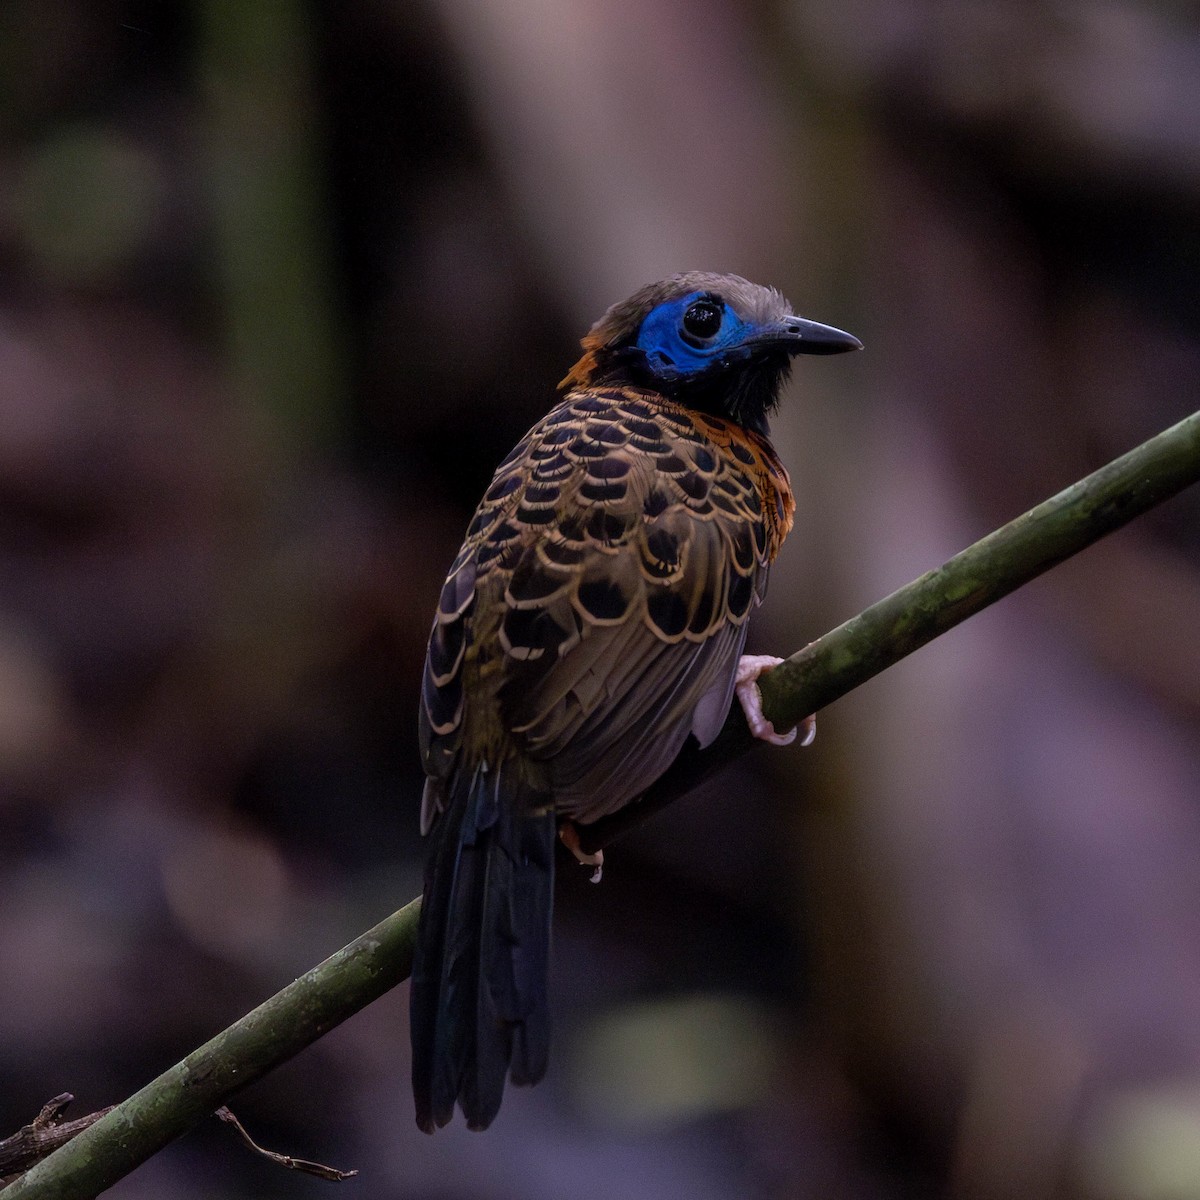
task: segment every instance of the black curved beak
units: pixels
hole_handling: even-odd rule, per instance
[[[753,340],[758,344],[771,344],[787,350],[791,354],[831,355],[864,348],[861,341],[851,334],[836,328],[799,317],[791,316],[763,329]]]

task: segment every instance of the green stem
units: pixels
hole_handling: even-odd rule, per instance
[[[1020,517],[806,647],[761,680],[765,713],[783,729],[825,706],[996,600],[1200,479],[1200,417],[1197,413]],[[4,1200],[89,1200],[252,1083],[409,975],[420,901],[413,901],[184,1059],[26,1173],[6,1189]],[[600,848],[755,745],[737,705],[716,741],[704,751],[686,750],[642,800],[580,832],[584,848]]]

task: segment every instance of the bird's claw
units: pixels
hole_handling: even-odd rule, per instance
[[[754,737],[778,746],[789,745],[796,739],[801,727],[804,732],[800,745],[809,746],[815,738],[816,728],[815,715],[808,715],[799,726],[785,733],[777,733],[772,722],[763,714],[761,693],[756,682],[760,676],[781,663],[783,658],[765,655],[742,655],[739,661],[735,677],[735,693],[741,705],[751,732]]]
[[[564,845],[569,849],[578,862],[584,865],[596,867],[589,882],[599,883],[602,878],[604,856],[602,849],[590,854],[582,850],[580,844],[578,830],[574,823],[568,820],[563,822],[559,829],[559,836]]]

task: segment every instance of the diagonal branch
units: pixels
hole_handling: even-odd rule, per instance
[[[1033,508],[807,646],[759,680],[765,713],[779,729],[790,728],[965,620],[1200,479],[1200,412],[1192,415]],[[690,741],[666,773],[634,804],[579,830],[581,848],[588,852],[605,846],[755,746],[739,705],[734,705],[717,739],[703,751]]]
[[[829,633],[763,678],[764,712],[781,728],[827,705],[950,628],[1200,479],[1200,413],[1196,413],[1022,516]],[[409,975],[420,901],[411,902],[185,1058],[5,1188],[3,1200],[89,1200],[257,1080]],[[746,751],[753,744],[737,707],[716,740],[704,751],[689,747],[640,802],[579,832],[586,848],[604,846]]]

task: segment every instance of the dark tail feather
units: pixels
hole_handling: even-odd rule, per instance
[[[549,1041],[547,974],[552,903],[555,819],[544,798],[530,791],[512,768],[490,772],[482,769],[451,787],[450,803],[432,832],[410,995],[414,1098],[418,1125],[428,1133],[449,1122],[457,1099],[471,1129],[486,1129],[500,1108],[506,1074],[517,1084],[535,1084],[546,1071]]]

